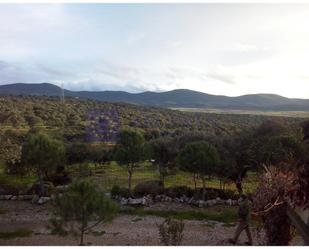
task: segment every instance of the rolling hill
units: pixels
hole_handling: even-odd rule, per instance
[[[309,111],[309,99],[292,99],[273,94],[252,94],[235,97],[231,97],[220,95],[213,95],[185,89],[177,89],[172,91],[160,92],[153,92],[131,93],[123,91],[76,91],[64,90],[65,97],[66,96],[91,99],[109,102],[118,102],[149,106],[182,108],[215,108],[228,109],[251,110],[274,111]],[[61,88],[55,85],[47,83],[35,84],[17,83],[15,84],[4,85],[0,86],[0,95],[22,95],[55,96],[61,96]]]

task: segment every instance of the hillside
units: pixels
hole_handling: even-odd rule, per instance
[[[88,113],[95,117],[107,116],[103,113],[111,113],[116,116],[119,128],[128,127],[134,127],[139,128],[145,131],[146,137],[150,137],[168,134],[174,136],[188,132],[197,131],[212,135],[232,135],[257,126],[266,120],[272,119],[276,119],[289,124],[301,122],[304,119],[298,118],[285,118],[250,115],[218,114],[212,113],[190,113],[155,107],[148,107],[126,104],[112,103],[89,100],[83,100],[70,97],[66,98],[65,105],[60,101],[58,97],[36,96],[5,96],[0,98],[0,126],[3,129],[11,128],[22,130],[26,130],[32,127],[41,127],[57,134],[60,129],[68,140],[87,140],[87,128],[92,121]]]
[[[76,91],[64,90],[65,96],[84,98],[108,102],[118,102],[149,106],[181,108],[216,108],[227,109],[250,110],[273,111],[309,111],[309,99],[291,99],[272,94],[257,94],[245,95],[237,97],[230,97],[218,95],[213,95],[195,91],[183,89],[174,90],[165,92],[153,92],[131,93],[120,91]],[[57,96],[61,96],[61,88],[57,86],[48,83],[36,84],[28,84],[19,83],[15,84],[0,86],[0,95],[36,95]]]

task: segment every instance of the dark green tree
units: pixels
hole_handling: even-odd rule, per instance
[[[40,185],[40,189],[41,195],[45,195],[44,186],[44,177],[48,177],[48,173],[60,166],[64,164],[65,156],[65,148],[62,142],[56,140],[49,137],[45,134],[30,134],[22,147],[22,153],[21,160],[23,164],[35,170],[38,176]]]
[[[145,141],[142,133],[137,130],[133,129],[123,129],[119,134],[114,156],[118,164],[126,166],[128,174],[128,188],[131,195],[132,195],[132,177],[134,170],[138,163],[146,159],[148,153],[145,145]]]
[[[90,156],[91,152],[90,147],[85,143],[78,142],[76,143],[72,143],[67,145],[66,148],[66,160],[68,164],[81,163],[85,162],[89,160],[90,160]]]
[[[151,140],[150,144],[151,150],[152,159],[154,159],[156,164],[157,164],[159,169],[160,179],[161,183],[164,188],[165,177],[168,173],[168,169],[174,166],[175,164],[175,159],[177,155],[177,149],[175,143],[173,139],[169,137],[161,137],[154,140]]]
[[[202,197],[205,201],[206,193],[206,177],[215,174],[215,170],[218,165],[220,161],[218,152],[216,148],[208,143],[203,141],[198,141],[200,142],[195,142],[187,144],[183,150],[179,154],[177,160],[178,164],[182,169],[187,170],[191,172],[197,172],[202,179],[203,187],[203,192]]]
[[[57,196],[54,205],[54,214],[51,220],[51,226],[54,233],[61,235],[65,235],[72,234],[80,237],[80,245],[84,245],[84,236],[86,232],[92,232],[92,229],[101,223],[108,222],[114,217],[118,210],[117,205],[108,198],[105,195],[98,185],[88,179],[81,179],[83,180],[78,180],[72,183],[67,191],[61,196]]]

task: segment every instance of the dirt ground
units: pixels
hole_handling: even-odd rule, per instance
[[[50,212],[47,204],[41,206],[32,204],[25,201],[0,201],[0,208],[6,211],[0,215],[0,232],[14,231],[18,228],[25,228],[33,231],[32,235],[28,237],[23,237],[5,240],[0,238],[0,245],[78,245],[78,239],[71,237],[60,237],[55,235],[51,235],[47,227],[50,216]],[[156,224],[163,222],[162,218],[151,216],[140,217],[132,215],[119,215],[111,223],[99,226],[95,230],[100,232],[107,231],[103,235],[95,236],[90,234],[85,236],[85,240],[88,245],[160,245],[158,230]],[[229,245],[226,240],[232,237],[236,227],[226,227],[221,223],[209,221],[200,221],[186,220],[182,245]],[[259,240],[256,234],[253,229],[254,244],[258,246]],[[240,245],[246,241],[245,233],[240,236]],[[301,240],[297,239],[293,244],[303,245]]]

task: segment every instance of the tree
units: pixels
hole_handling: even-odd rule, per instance
[[[71,164],[78,163],[82,163],[89,160],[90,158],[91,151],[89,146],[85,143],[71,143],[73,144],[69,144],[66,149],[66,159],[67,163]]]
[[[0,160],[3,160],[6,164],[6,166],[11,165],[13,165],[19,162],[21,157],[21,146],[17,143],[7,136],[3,135],[4,136],[0,136]]]
[[[243,179],[247,176],[247,171],[253,167],[252,163],[250,160],[249,153],[247,149],[248,148],[248,144],[252,141],[251,134],[240,134],[236,137],[228,137],[221,140],[217,145],[218,150],[220,155],[220,164],[217,168],[216,173],[219,178],[225,181],[230,180],[234,182],[239,194],[242,194],[243,190],[242,185]]]
[[[117,212],[118,209],[115,203],[105,196],[104,192],[100,190],[100,187],[92,181],[88,179],[81,179],[83,180],[78,180],[72,183],[67,191],[61,196],[56,197],[54,205],[54,216],[51,220],[51,225],[54,233],[61,235],[73,234],[74,235],[79,235],[80,239],[80,245],[84,245],[84,236],[86,232],[91,232],[93,228],[101,223],[106,222],[111,220]]]
[[[302,156],[303,152],[301,141],[297,140],[294,136],[290,135],[280,135],[276,136],[271,136],[263,138],[258,139],[252,143],[250,147],[251,153],[250,158],[254,160],[259,166],[265,165],[269,166],[271,165],[280,166],[278,165],[288,164],[293,161],[296,160]]]
[[[65,149],[63,143],[57,140],[52,139],[45,134],[30,134],[22,147],[22,154],[21,159],[22,163],[26,165],[35,170],[37,174],[39,179],[40,189],[41,195],[45,195],[44,188],[44,177],[48,177],[48,173],[52,170],[64,163],[65,153]]]
[[[130,195],[132,196],[132,177],[134,170],[138,163],[145,159],[147,156],[147,151],[145,147],[145,141],[142,133],[134,129],[125,129],[119,132],[117,144],[115,150],[115,160],[121,165],[125,165],[127,169],[128,175],[128,187]]]
[[[172,165],[177,155],[177,149],[176,147],[173,139],[169,137],[161,137],[150,142],[151,149],[152,159],[154,159],[159,168],[160,178],[163,188],[164,186],[165,177],[168,173],[168,167]]]
[[[177,160],[178,164],[182,169],[187,170],[191,172],[197,172],[200,176],[202,180],[203,184],[203,192],[202,197],[205,201],[206,193],[206,176],[209,176],[213,174],[217,165],[219,164],[219,155],[216,148],[204,141],[199,142],[195,142],[187,144],[183,150],[179,154]]]

